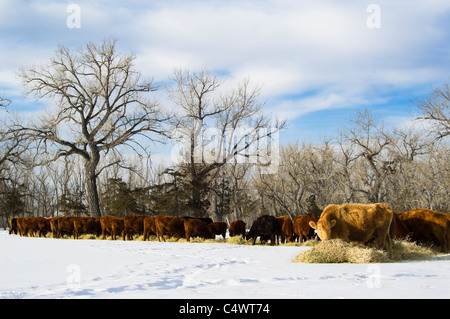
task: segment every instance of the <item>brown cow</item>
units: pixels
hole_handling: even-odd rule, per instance
[[[111,224],[111,220],[112,216],[105,215],[105,216],[100,217],[100,221],[102,230],[102,239],[105,240],[106,238],[107,234],[111,234],[112,230]]]
[[[385,249],[389,253],[391,249],[391,243],[389,233],[389,229],[393,216],[392,208],[385,204],[378,203],[376,204],[353,204],[331,205],[326,207],[317,223],[312,221],[309,223],[311,227],[317,229],[318,235],[322,241],[339,238],[347,241],[353,241],[365,243],[374,241],[377,248]]]
[[[178,241],[180,237],[184,237],[185,235],[184,219],[182,218],[170,216],[156,216],[155,221],[156,233],[159,241],[161,241],[161,238],[165,241],[164,235],[167,235],[169,237],[176,237]]]
[[[102,239],[106,239],[106,233],[110,233],[112,238],[112,240],[116,240],[116,236],[117,236],[122,233],[123,237],[123,240],[125,240],[124,229],[124,221],[122,218],[113,216],[107,216],[109,215],[100,217],[100,221],[102,230]]]
[[[17,233],[21,236],[23,236],[21,226],[21,224],[23,217],[17,217],[16,219],[17,229]]]
[[[401,213],[397,212],[394,212],[392,221],[389,232],[391,238],[393,239],[410,241],[412,238],[412,232],[409,231],[405,224],[401,219]]]
[[[73,232],[74,239],[79,239],[79,235],[84,232],[82,230],[83,226],[82,226],[84,222],[84,217],[73,217],[73,223],[74,227]]]
[[[58,231],[57,222],[58,218],[61,218],[59,217],[54,217],[50,220],[50,224],[52,235],[53,238],[57,238],[57,229]]]
[[[315,234],[314,229],[310,226],[309,222],[314,221],[312,222],[316,222],[320,219],[319,218],[316,214],[308,214],[304,215],[300,215],[295,217],[293,225],[293,231],[296,237],[298,237],[298,242],[301,243],[304,241],[310,240],[310,239],[314,238]]]
[[[143,228],[144,241],[148,240],[152,234],[156,235],[156,230],[155,217],[151,216],[147,216],[149,217],[145,217],[143,223]]]
[[[244,221],[240,220],[236,220],[232,222],[231,221],[229,228],[229,236],[231,237],[240,235],[243,237],[245,236],[246,230],[246,225]]]
[[[26,222],[27,218],[25,217],[19,217],[21,218],[17,218],[17,221],[18,231],[20,235],[20,236],[24,236],[28,235],[29,227],[27,223]]]
[[[281,239],[281,243],[285,243],[286,242],[288,243],[293,241],[293,225],[292,221],[289,217],[285,216],[279,216],[281,217],[277,217],[278,227],[276,232],[277,240],[277,244],[280,244],[280,237]]]
[[[98,237],[102,232],[101,224],[100,222],[100,218],[88,217],[75,217],[73,221],[74,225],[74,239],[78,239],[80,234],[90,234],[94,235]]]
[[[123,216],[124,224],[124,234],[125,238],[129,240],[133,240],[133,234],[142,235],[144,231],[144,218],[147,216],[141,215],[129,215],[124,217]]]
[[[21,218],[17,218],[17,224],[20,236],[26,236],[34,237],[35,232],[38,231],[37,220],[34,219],[34,217],[25,217]]]
[[[123,218],[117,217],[112,219],[111,220],[111,227],[112,233],[111,231],[112,240],[116,240],[116,236],[120,235],[121,233],[124,241],[125,239],[124,226],[124,222]]]
[[[413,239],[420,242],[433,242],[441,247],[441,252],[447,252],[450,248],[450,219],[448,214],[438,212],[426,209],[416,209],[418,210],[408,211],[399,215],[399,217],[413,235]]]
[[[41,217],[36,217],[37,228],[39,237],[46,237],[47,233],[51,231],[50,223],[50,219]]]
[[[102,231],[101,227],[100,218],[98,217],[88,217],[88,219],[85,225],[84,230],[87,232],[85,233],[96,235],[94,236],[98,237],[101,235]]]
[[[65,234],[69,236],[73,235],[74,227],[73,220],[74,222],[74,217],[66,216],[64,217],[60,217],[57,222],[58,222],[57,238],[59,238]]]
[[[211,238],[215,239],[215,236],[218,235],[222,235],[224,240],[226,238],[227,224],[224,222],[214,222],[207,225],[208,227],[209,232],[211,236]]]
[[[197,219],[184,219],[184,224],[186,240],[189,242],[190,241],[190,237],[197,236],[201,237],[204,240],[212,237],[210,232],[209,229],[209,225],[213,225],[211,224],[207,225],[204,221]]]
[[[26,217],[24,218],[11,218],[10,223],[11,228],[9,233],[13,232],[22,236],[26,236],[25,235],[33,237],[37,234],[41,237],[45,237],[50,230],[50,223],[48,219],[41,217]]]
[[[64,235],[68,235],[69,237],[73,235],[74,229],[73,217],[65,216],[63,217],[55,217],[50,220],[50,225],[53,236],[53,238],[59,238]]]

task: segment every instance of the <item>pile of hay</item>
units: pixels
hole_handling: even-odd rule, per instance
[[[422,260],[432,258],[439,254],[437,251],[430,247],[417,245],[416,243],[401,241],[392,241],[392,251],[389,256],[385,251],[376,249],[375,248],[354,243],[349,243],[339,239],[335,239],[321,242],[311,249],[303,252],[294,258],[293,262],[310,263],[377,263],[396,262],[406,260]]]

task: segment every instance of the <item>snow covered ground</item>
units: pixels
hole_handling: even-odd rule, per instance
[[[247,299],[272,298],[450,298],[450,255],[441,256],[435,260],[386,264],[299,264],[291,261],[298,253],[309,248],[297,247],[245,246],[225,244],[172,243],[87,240],[66,240],[46,238],[29,238],[10,235],[5,231],[0,231],[0,298],[206,298],[238,298]]]

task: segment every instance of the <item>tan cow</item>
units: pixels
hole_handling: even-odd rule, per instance
[[[393,216],[392,208],[385,204],[378,203],[374,204],[353,204],[331,205],[326,207],[317,223],[313,221],[309,223],[312,228],[317,229],[317,233],[320,239],[324,241],[330,239],[341,239],[347,241],[353,241],[365,243],[374,241],[377,248],[385,249],[389,253],[391,249],[391,242],[389,234],[389,229]]]

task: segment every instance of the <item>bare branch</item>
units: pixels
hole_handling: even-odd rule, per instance
[[[416,120],[429,121],[431,125],[430,132],[436,136],[436,140],[440,140],[450,135],[450,87],[449,83],[446,83],[443,88],[436,88],[429,97],[421,100],[415,100],[416,106],[421,110],[422,114],[416,118]]]

